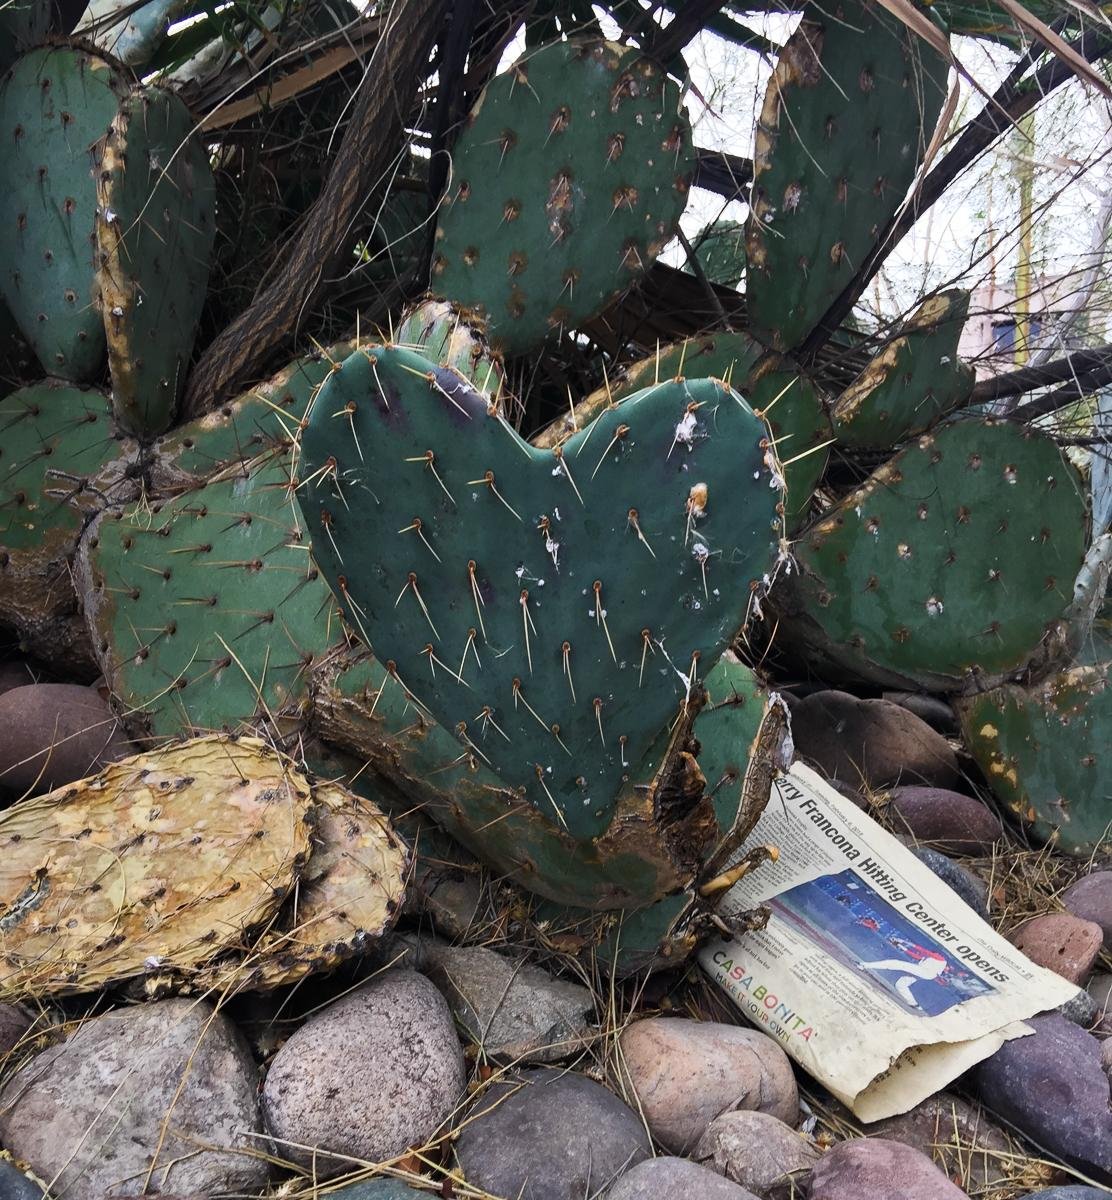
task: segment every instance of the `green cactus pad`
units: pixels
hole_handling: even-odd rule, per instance
[[[114,412],[122,425],[140,435],[158,434],[170,425],[188,367],[198,321],[206,294],[214,232],[214,187],[207,154],[194,133],[193,119],[176,95],[158,89],[140,88],[121,104],[104,143],[102,164],[97,183],[98,284],[107,339]]]
[[[858,448],[886,449],[929,428],[969,396],[975,381],[974,370],[958,358],[957,347],[968,309],[969,293],[956,289],[927,298],[896,336],[868,364],[860,376],[836,401],[832,411],[833,432],[841,445]]]
[[[21,51],[42,41],[49,31],[51,6],[41,0],[11,0],[0,6],[0,70],[5,70],[18,56]]]
[[[314,354],[298,358],[272,377],[229,403],[167,433],[155,441],[150,466],[151,485],[158,495],[193,488],[236,464],[244,464],[266,456],[286,456],[292,448],[311,400],[330,373],[354,351],[356,343],[351,340],[332,345]]]
[[[737,394],[712,380],[662,383],[618,404],[556,452],[533,449],[460,377],[404,350],[370,349],[350,357],[321,390],[302,439],[304,502],[318,560],[351,624],[438,720],[536,807],[554,815],[574,837],[594,837],[607,828],[622,778],[681,709],[689,676],[708,670],[746,619],[752,595],[776,556],[779,492],[767,462],[766,428]]]
[[[494,404],[502,400],[505,383],[504,371],[500,356],[493,353],[480,333],[464,319],[464,314],[453,304],[428,298],[407,310],[392,333],[389,343],[401,348],[418,351],[426,359],[455,371],[479,393]]]
[[[785,507],[789,532],[806,509],[829,456],[825,446],[833,439],[830,424],[811,379],[800,368],[774,353],[764,354],[762,347],[744,332],[716,332],[662,347],[657,353],[627,366],[622,373],[575,406],[571,415],[561,417],[531,441],[537,447],[552,448],[589,423],[612,404],[664,379],[709,377],[724,380],[743,393],[757,412],[767,411],[766,418],[776,440],[778,457],[787,465],[783,471],[786,486]]]
[[[829,5],[808,4],[799,27],[784,46],[769,84],[757,126],[751,206],[747,237],[747,296],[751,331],[772,348],[788,352],[801,342],[852,278],[884,226],[903,201],[933,133],[947,90],[948,64],[878,3],[841,0]]]
[[[1112,829],[1112,759],[1107,752],[1112,744],[1112,690],[1109,679],[1109,662],[1091,666],[1076,666],[1029,688],[1009,684],[959,703],[964,740],[999,799],[1061,850],[1086,857],[1106,846]]]
[[[354,755],[397,787],[410,805],[420,804],[445,830],[515,883],[560,905],[596,910],[639,909],[691,885],[734,823],[723,798],[747,796],[756,808],[767,797],[785,728],[776,708],[754,702],[741,716],[732,743],[732,762],[742,765],[743,779],[710,793],[689,751],[692,720],[682,722],[669,737],[666,731],[621,789],[610,825],[600,837],[589,841],[574,839],[554,815],[525,802],[519,789],[507,787],[476,754],[462,753],[458,740],[429,717],[396,676],[369,654],[327,659],[313,675],[313,718],[320,736]],[[720,700],[717,666],[706,681],[714,702]]]
[[[746,257],[744,224],[736,221],[721,219],[713,222],[702,230],[693,243],[696,258],[706,278],[712,283],[736,289],[745,276]]]
[[[54,380],[19,390],[0,403],[0,622],[17,631],[26,647],[48,661],[72,663],[76,644],[83,640],[84,629],[77,612],[77,599],[72,580],[72,560],[81,530],[90,516],[107,504],[132,499],[139,490],[136,443],[116,436],[106,396]]]
[[[905,448],[800,535],[794,547],[799,568],[782,579],[771,596],[779,614],[788,619],[780,631],[859,677],[896,686],[915,686],[944,691],[980,686],[1027,665],[1059,632],[1057,627],[1073,599],[1073,584],[1085,556],[1088,520],[1084,487],[1078,473],[1051,439],[1010,424],[961,419]]]
[[[676,85],[638,51],[603,41],[556,42],[526,56],[487,85],[453,151],[453,181],[440,216],[431,285],[436,293],[456,301],[485,322],[492,346],[511,355],[531,351],[553,331],[580,326],[636,281],[673,237],[687,198],[693,169],[690,129]]]
[[[280,722],[288,715],[299,716],[307,693],[307,672],[316,659],[343,636],[329,591],[311,563],[297,508],[288,491],[288,465],[280,460],[267,463],[254,472],[238,472],[165,503],[105,514],[82,542],[81,571],[86,617],[103,673],[133,725],[155,735],[235,727],[257,720]]]
[[[52,45],[34,50],[18,61],[0,85],[0,131],[6,147],[6,181],[0,197],[0,291],[47,373],[73,380],[92,380],[102,369],[106,341],[100,312],[94,302],[95,242],[95,148],[108,131],[127,83],[109,63],[80,49]]]
[[[170,25],[183,16],[191,15],[194,10],[193,0],[148,0],[137,7],[133,0],[91,0],[83,24],[99,23],[93,39],[99,47],[130,66],[139,67],[149,61],[166,37]]]

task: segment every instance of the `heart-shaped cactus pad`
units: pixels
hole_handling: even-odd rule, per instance
[[[418,714],[430,715],[459,739],[461,761],[480,760],[578,839],[605,831],[622,783],[639,781],[642,758],[699,694],[697,684],[741,628],[778,551],[780,481],[766,426],[739,395],[717,379],[666,380],[627,397],[553,451],[525,443],[497,409],[458,374],[402,348],[374,346],[353,353],[323,384],[304,431],[298,473],[315,556],[346,616],[388,666],[386,685],[403,689]]]

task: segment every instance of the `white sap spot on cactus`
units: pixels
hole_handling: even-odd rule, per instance
[[[520,582],[525,574],[525,569],[524,565],[520,565],[519,567],[515,569],[515,575]]]
[[[546,535],[545,546],[546,550],[551,557],[556,570],[559,570],[558,558],[559,552],[559,543],[549,535]]]
[[[687,411],[675,427],[674,434],[674,443],[683,444],[690,448],[694,440],[697,423],[696,415],[692,411]]]
[[[693,546],[692,551],[692,557],[700,564],[705,563],[710,556],[710,552],[707,546],[697,541]]]
[[[941,365],[948,365],[952,361],[950,355],[942,355],[939,361]]]
[[[150,955],[144,961],[144,965],[147,970],[157,970],[162,966],[165,960],[163,956],[157,955]]]
[[[635,117],[635,123],[639,126],[643,126],[643,114],[639,113]]]
[[[558,507],[554,507],[553,511],[556,520],[562,520]]]
[[[760,470],[753,472],[753,476],[754,480],[759,480],[760,476]]]
[[[104,219],[108,224],[112,224],[116,222],[118,218],[118,214],[111,207],[104,209]]]
[[[926,602],[926,609],[929,615],[933,617],[942,614],[944,607],[943,603],[940,598],[931,595]]]
[[[1015,485],[1017,482],[1017,472],[1015,466],[1010,464],[1005,467],[1003,472],[1005,481],[1010,485]]]
[[[912,556],[911,548],[905,543],[899,543],[897,547],[897,553],[900,558],[906,560],[910,559]]]
[[[712,594],[716,597],[720,597],[720,589],[716,588],[712,590]]]
[[[538,587],[544,587],[546,582],[544,578],[539,578],[536,582]]]

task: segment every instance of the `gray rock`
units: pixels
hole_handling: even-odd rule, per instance
[[[455,1152],[467,1182],[496,1195],[522,1200],[580,1200],[604,1190],[614,1179],[652,1154],[649,1139],[637,1114],[606,1088],[582,1075],[540,1068],[522,1072],[512,1080],[490,1086],[459,1134]]]
[[[1112,1172],[1112,1115],[1109,1111],[1110,1084],[1101,1063],[1100,1045],[1096,1039],[1061,1016],[1051,1014],[1031,1019],[1028,1023],[1037,1031],[1032,1035],[1012,1040],[974,1070],[973,1076],[984,1104],[1017,1127],[1042,1149],[1061,1157],[1091,1175]]]
[[[695,1146],[715,1117],[738,1108],[762,1111],[792,1125],[798,1118],[798,1090],[788,1057],[776,1042],[755,1030],[733,1025],[676,1018],[650,1018],[629,1024],[620,1037],[621,1059],[625,1079],[654,1138],[671,1153],[683,1153]]]
[[[968,1178],[974,1192],[981,1192],[1008,1178],[1014,1150],[1007,1136],[980,1110],[957,1096],[943,1092],[930,1097],[906,1113],[883,1120],[869,1126],[869,1135],[908,1145],[930,1158],[947,1176]]]
[[[1078,991],[1074,996],[1058,1007],[1055,1011],[1072,1022],[1086,1029],[1091,1029],[1102,1015],[1101,1005],[1086,991]]]
[[[896,691],[885,691],[881,698],[906,709],[924,721],[941,734],[953,737],[959,733],[959,723],[952,706],[938,697],[920,693]]]
[[[710,1170],[684,1159],[672,1157],[659,1157],[641,1162],[621,1177],[607,1195],[605,1200],[759,1200],[751,1192]]]
[[[429,1139],[456,1107],[467,1084],[462,1052],[447,1003],[429,980],[410,970],[391,970],[377,976],[310,1018],[282,1047],[271,1064],[263,1089],[263,1108],[267,1124],[283,1156],[313,1168],[322,1179],[350,1169],[351,1162],[329,1156],[328,1151],[373,1162],[384,1162]],[[296,1150],[285,1142],[316,1148],[316,1152]]]
[[[953,861],[937,850],[921,847],[914,847],[911,852],[956,893],[971,908],[984,919],[988,919],[987,886],[978,876]]]
[[[824,1155],[812,1172],[810,1200],[952,1200],[964,1200],[967,1194],[955,1185],[922,1153],[899,1142],[869,1137],[839,1143]]]
[[[258,1151],[257,1071],[243,1039],[229,1020],[202,1001],[171,999],[115,1011],[83,1022],[69,1039],[38,1054],[11,1078],[0,1096],[0,1142],[44,1179],[56,1179],[56,1191],[74,1195],[122,1196],[141,1190],[150,1170],[159,1188],[168,1192],[214,1193],[257,1190],[267,1182],[268,1166],[249,1152]]]
[[[809,1173],[819,1158],[819,1152],[807,1139],[774,1117],[760,1112],[736,1111],[723,1114],[712,1121],[692,1154],[695,1160],[748,1189],[763,1200],[786,1200],[799,1193]]]
[[[43,1200],[44,1194],[40,1187],[15,1167],[12,1163],[5,1161],[0,1161],[0,1200]]]
[[[586,987],[554,978],[534,965],[515,961],[483,947],[454,947],[429,939],[420,939],[416,966],[434,982],[444,996],[458,1022],[489,1059],[501,1063],[555,1062],[582,1048],[588,1026],[586,1016],[594,1012],[594,999]],[[398,938],[398,942],[413,944],[418,939]]]
[[[1054,1187],[1025,1195],[1021,1200],[1108,1200],[1109,1193],[1105,1190],[1082,1185],[1068,1185],[1059,1187]]]
[[[1091,977],[1087,986],[1087,991],[1093,999],[1097,1009],[1097,1017],[1104,1023],[1112,1024],[1112,974],[1104,972],[1098,972]]]
[[[895,830],[909,832],[916,840],[934,843],[939,850],[952,853],[973,854],[991,851],[992,845],[1004,835],[999,819],[981,800],[944,788],[910,785],[891,788],[887,814]]]
[[[4,1065],[4,1060],[19,1044],[34,1022],[34,1015],[23,1006],[5,1003],[0,1003],[0,1066]]]
[[[1076,916],[1096,923],[1102,928],[1104,947],[1112,947],[1112,871],[1094,871],[1077,881],[1063,893],[1061,899],[1067,910]]]
[[[851,694],[828,689],[803,698],[792,709],[792,730],[797,752],[831,778],[837,778],[858,787],[863,783],[873,789],[901,783],[951,787],[961,778],[956,756],[946,739],[910,711],[884,700],[861,700]]]
[[[416,1200],[420,1197],[430,1200],[436,1194],[413,1188],[398,1180],[388,1179],[375,1179],[354,1184],[329,1193],[326,1200]]]

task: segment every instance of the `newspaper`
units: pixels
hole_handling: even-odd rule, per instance
[[[796,763],[778,782],[750,841],[777,846],[779,858],[744,877],[729,892],[717,911],[725,919],[762,905],[771,911],[765,929],[706,944],[700,953],[701,966],[723,988],[745,1016],[780,1042],[788,1054],[866,1123],[906,1111],[1014,1038],[1034,1032],[1023,1020],[1069,1001],[1079,990],[1062,977],[1031,962],[996,932],[895,838],[804,765]]]

